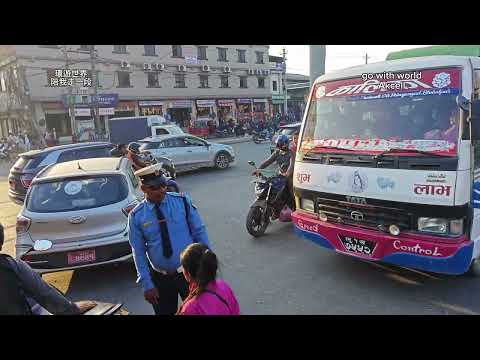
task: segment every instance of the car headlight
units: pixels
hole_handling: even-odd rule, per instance
[[[302,198],[301,201],[301,207],[302,209],[310,212],[314,212],[314,204],[313,200],[309,199]]]
[[[463,219],[459,219],[449,220],[441,218],[436,218],[420,217],[418,220],[418,230],[422,232],[426,232],[430,233],[441,234],[459,235],[463,234]]]

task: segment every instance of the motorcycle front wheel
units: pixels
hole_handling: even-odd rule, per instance
[[[259,237],[264,234],[269,224],[269,215],[265,216],[266,209],[261,206],[255,206],[250,208],[246,221],[246,227],[249,234],[255,237]]]

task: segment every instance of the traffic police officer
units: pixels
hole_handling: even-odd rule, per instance
[[[183,275],[180,262],[180,254],[189,245],[194,242],[202,243],[210,247],[207,231],[195,206],[193,206],[190,197],[185,194],[167,192],[167,180],[161,173],[161,164],[155,164],[134,172],[141,179],[141,188],[147,197],[132,210],[129,216],[129,241],[132,249],[138,276],[138,281],[143,286],[145,299],[152,304],[156,315],[175,315],[178,305],[178,294],[184,300],[188,294],[188,284]]]

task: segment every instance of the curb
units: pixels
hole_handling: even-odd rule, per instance
[[[251,135],[247,137],[237,138],[221,140],[213,141],[209,141],[213,143],[224,144],[226,145],[239,143],[250,142],[252,139]]]

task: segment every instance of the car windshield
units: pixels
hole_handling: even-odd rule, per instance
[[[392,148],[400,148],[439,152],[448,155],[455,155],[459,136],[460,112],[455,100],[459,90],[458,79],[453,79],[454,75],[459,76],[460,71],[439,71],[442,76],[435,83],[435,77],[430,81],[434,86],[443,79],[445,87],[441,89],[433,89],[425,79],[422,84],[433,90],[415,89],[415,92],[409,91],[386,92],[373,88],[368,95],[351,96],[347,93],[355,93],[355,89],[367,88],[364,83],[356,84],[355,80],[345,81],[334,81],[333,90],[329,83],[317,84],[309,107],[301,143],[301,149],[320,150],[324,146],[367,151],[382,151]]]
[[[144,142],[146,143],[141,143],[142,145],[140,147],[140,151],[149,150],[155,149],[158,148],[158,143],[156,142]]]
[[[83,178],[72,178],[53,182],[39,183],[32,186],[28,197],[26,206],[29,211],[42,213],[57,212],[64,212],[89,209],[113,204],[124,200],[128,195],[128,186],[125,177],[121,175],[111,175],[107,176],[103,176]]]

